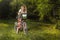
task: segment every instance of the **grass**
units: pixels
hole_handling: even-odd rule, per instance
[[[0,20],[0,40],[60,40],[60,30],[54,28],[57,26],[54,24],[44,24],[39,22],[27,21],[28,28],[29,30],[28,29],[28,34],[26,35],[24,35],[23,31],[20,31],[19,34],[16,34],[15,30],[14,29],[14,24],[15,20]]]

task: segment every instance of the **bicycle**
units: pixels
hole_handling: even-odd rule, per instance
[[[14,27],[14,28],[17,34],[18,32],[19,34],[19,29],[22,30],[23,30],[24,34],[28,34],[27,33],[28,30],[26,21],[22,21],[21,24],[22,27],[18,29],[17,26],[18,26],[18,22],[15,22]]]

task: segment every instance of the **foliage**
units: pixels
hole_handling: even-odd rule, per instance
[[[6,19],[7,18],[15,18],[17,15],[18,10],[19,10],[21,5],[25,4],[27,6],[28,12],[28,19],[31,19],[36,20],[34,19],[39,20],[45,21],[45,20],[49,22],[50,21],[54,23],[53,21],[57,22],[55,21],[60,19],[60,0],[7,0],[9,1],[5,0],[2,0],[0,3],[1,7],[0,5],[0,18]],[[4,11],[4,12],[3,13],[3,11]]]

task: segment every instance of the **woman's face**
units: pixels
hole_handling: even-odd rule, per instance
[[[21,9],[24,13],[26,9],[25,10],[25,6],[21,6]]]
[[[21,6],[22,11],[24,9],[26,8],[23,6]]]

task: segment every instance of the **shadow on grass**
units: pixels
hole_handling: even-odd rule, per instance
[[[46,27],[49,28],[51,26],[51,24],[45,24],[40,22],[34,22],[33,21],[31,22],[31,21],[28,21],[27,24],[28,25],[28,30],[42,30],[42,28]],[[53,24],[52,24],[53,25]]]
[[[10,35],[7,33],[8,34],[3,34],[0,38],[0,40],[60,40],[60,36],[56,36],[54,33],[54,35],[47,33],[40,33],[34,32],[36,33],[31,33],[31,34],[27,36],[23,35],[21,35],[17,34],[20,36],[14,36],[14,37]],[[13,35],[14,35],[14,34],[13,33]]]

